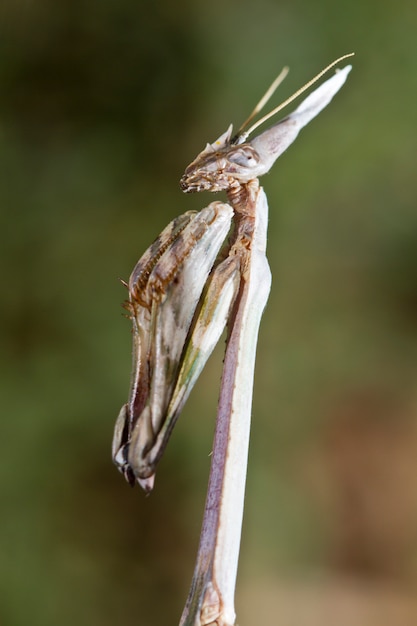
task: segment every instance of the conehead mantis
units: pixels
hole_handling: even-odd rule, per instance
[[[271,275],[265,253],[268,209],[267,200],[258,178],[269,171],[275,161],[296,138],[300,130],[326,106],[343,85],[351,68],[346,66],[317,88],[289,115],[250,141],[248,137],[253,131],[299,96],[334,66],[352,54],[337,59],[279,106],[247,128],[271,96],[288,71],[284,69],[234,136],[231,127],[214,142],[206,147],[186,169],[180,183],[183,192],[225,191],[229,203],[213,202],[199,212],[189,212],[173,220],[138,261],[127,283],[129,298],[125,306],[133,322],[133,368],[128,402],[121,409],[115,427],[112,450],[114,462],[130,484],[139,483],[147,492],[153,488],[156,468],[173,428],[193,386],[226,326],[228,331],[208,491],[196,566],[189,596],[179,626],[231,626],[235,623],[234,594],[242,522],[256,345],[260,320],[270,291]]]

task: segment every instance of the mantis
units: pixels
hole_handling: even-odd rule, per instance
[[[289,104],[339,62],[353,55],[349,54],[337,59],[279,106],[247,128],[269,99],[288,71],[284,69],[234,136],[231,125],[215,142],[208,145],[186,169],[180,183],[183,192],[225,191],[228,203],[215,201],[199,212],[190,211],[173,220],[162,232],[137,263],[127,284],[129,297],[125,305],[133,325],[133,363],[129,397],[119,413],[114,432],[112,451],[115,464],[131,485],[137,483],[147,492],[152,491],[157,466],[180,413],[197,379],[227,325],[227,339],[207,498],[196,564],[190,592],[179,626],[231,626],[235,624],[234,595],[242,523],[256,346],[260,320],[270,292],[271,275],[266,255],[268,207],[266,196],[257,179],[270,170],[275,161],[296,138],[300,130],[326,106],[343,85],[351,68],[346,66],[317,88],[289,115],[250,141],[248,137],[258,127]]]

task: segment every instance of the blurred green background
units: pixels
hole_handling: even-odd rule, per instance
[[[274,99],[277,104],[337,56],[355,50],[354,67],[345,87],[263,179],[270,206],[269,258],[274,279],[272,294],[264,316],[258,352],[248,484],[237,597],[239,626],[262,624],[401,626],[417,624],[417,390],[416,386],[417,328],[417,104],[417,5],[412,1],[247,1],[42,0],[21,2],[3,0],[0,10],[1,271],[2,275],[1,340],[2,433],[1,437],[0,624],[7,626],[158,626],[178,623],[191,579],[205,497],[222,354],[221,348],[213,357],[193,393],[159,469],[155,491],[148,499],[138,489],[130,490],[111,463],[110,446],[115,417],[127,396],[130,371],[131,329],[119,306],[127,294],[117,278],[127,278],[137,259],[165,225],[179,213],[208,204],[212,196],[182,196],[177,183],[186,165],[233,121],[238,126],[285,63],[292,71]]]

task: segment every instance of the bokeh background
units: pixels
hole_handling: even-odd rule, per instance
[[[411,626],[417,624],[417,316],[417,45],[417,5],[412,0],[382,1],[234,0],[135,0],[3,0],[0,7],[1,285],[1,406],[0,623],[5,626],[159,626],[178,623],[191,580],[205,497],[222,354],[218,349],[195,389],[160,466],[154,493],[147,499],[139,489],[130,490],[110,462],[113,421],[127,396],[130,371],[130,325],[119,306],[127,294],[117,278],[127,278],[137,259],[165,225],[179,213],[208,204],[212,196],[182,196],[177,183],[186,165],[232,121],[238,126],[285,63],[292,71],[273,101],[277,104],[334,58],[349,51],[357,52],[347,84],[325,111],[308,126],[263,182],[270,202],[269,258],[274,278],[272,294],[263,321],[258,353],[245,518],[237,593],[239,625]]]

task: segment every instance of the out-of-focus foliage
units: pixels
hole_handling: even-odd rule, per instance
[[[137,489],[130,491],[111,464],[109,450],[114,420],[127,392],[130,369],[130,333],[119,304],[126,295],[117,278],[127,278],[136,260],[168,221],[181,212],[206,205],[212,197],[182,197],[177,184],[183,169],[208,140],[214,140],[232,120],[238,126],[284,64],[290,64],[291,74],[280,91],[282,99],[338,55],[355,50],[354,68],[345,87],[263,180],[270,202],[269,257],[274,279],[272,296],[264,317],[258,353],[250,465],[237,606],[240,626],[262,623],[404,626],[417,623],[416,607],[410,599],[416,580],[417,478],[416,360],[417,356],[417,106],[417,6],[412,1],[240,1],[48,0],[22,2],[4,0],[0,8],[1,284],[2,509],[0,527],[0,622],[6,626],[157,626],[178,621],[190,582],[204,500],[221,360],[219,349],[199,382],[159,470],[155,492],[148,499]]]

